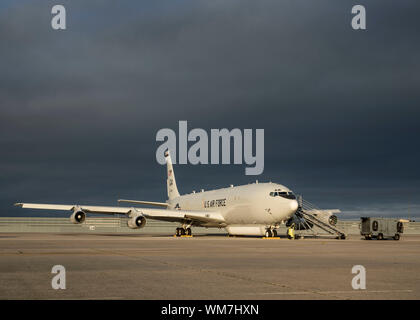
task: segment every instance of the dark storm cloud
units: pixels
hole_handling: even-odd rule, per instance
[[[420,77],[418,32],[420,24],[416,15],[420,6],[416,1],[362,1],[367,10],[367,31],[355,31],[350,28],[352,1],[172,1],[108,1],[65,1],[68,27],[67,31],[53,31],[50,26],[52,1],[4,3],[0,15],[0,85],[1,211],[3,215],[23,213],[9,207],[15,201],[73,202],[114,204],[118,196],[162,201],[166,194],[163,169],[155,162],[155,133],[162,127],[177,129],[178,120],[188,120],[189,128],[265,128],[265,171],[261,177],[245,177],[243,166],[177,166],[176,173],[181,192],[249,182],[255,178],[283,183],[322,207],[338,207],[346,211],[349,217],[363,211],[390,214],[399,208],[398,215],[418,213],[420,172],[417,166],[420,156],[417,146],[419,134],[419,89]]]

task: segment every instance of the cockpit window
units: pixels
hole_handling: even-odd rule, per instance
[[[291,192],[279,192],[279,195],[283,197],[283,198],[292,199],[296,199],[296,196]]]
[[[279,196],[284,197],[282,198],[292,199],[296,199],[296,196],[291,192],[281,191],[279,192],[270,192],[270,196],[274,197]]]

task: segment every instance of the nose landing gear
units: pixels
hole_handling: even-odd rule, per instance
[[[277,231],[274,229],[267,229],[265,233],[265,238],[272,238],[277,237]]]

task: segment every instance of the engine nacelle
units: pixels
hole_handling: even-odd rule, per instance
[[[331,225],[335,226],[337,223],[338,219],[336,215],[332,214],[328,219],[328,221]]]
[[[337,224],[338,220],[337,216],[332,213],[338,211],[335,209],[333,210],[310,210],[306,212],[321,221],[330,225],[334,226]],[[313,227],[313,224],[305,219],[301,212],[297,211],[290,219],[286,221],[286,226],[289,227],[294,226],[295,230],[306,230]]]
[[[78,210],[79,211],[75,211],[70,217],[71,222],[75,224],[80,224],[84,222],[86,218],[86,215],[84,211]]]
[[[313,215],[325,223],[327,223],[333,226],[335,226],[336,225],[338,220],[337,216],[329,212],[319,212],[317,213],[313,213]]]
[[[146,219],[142,214],[138,213],[134,215],[127,221],[127,226],[132,229],[137,229],[145,227],[146,223]]]

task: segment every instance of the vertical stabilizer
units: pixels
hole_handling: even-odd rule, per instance
[[[169,150],[167,150],[164,155],[165,155],[165,158],[167,166],[167,185],[168,199],[171,200],[180,196],[179,192],[178,191],[174,174],[173,169],[172,161],[170,155]]]

